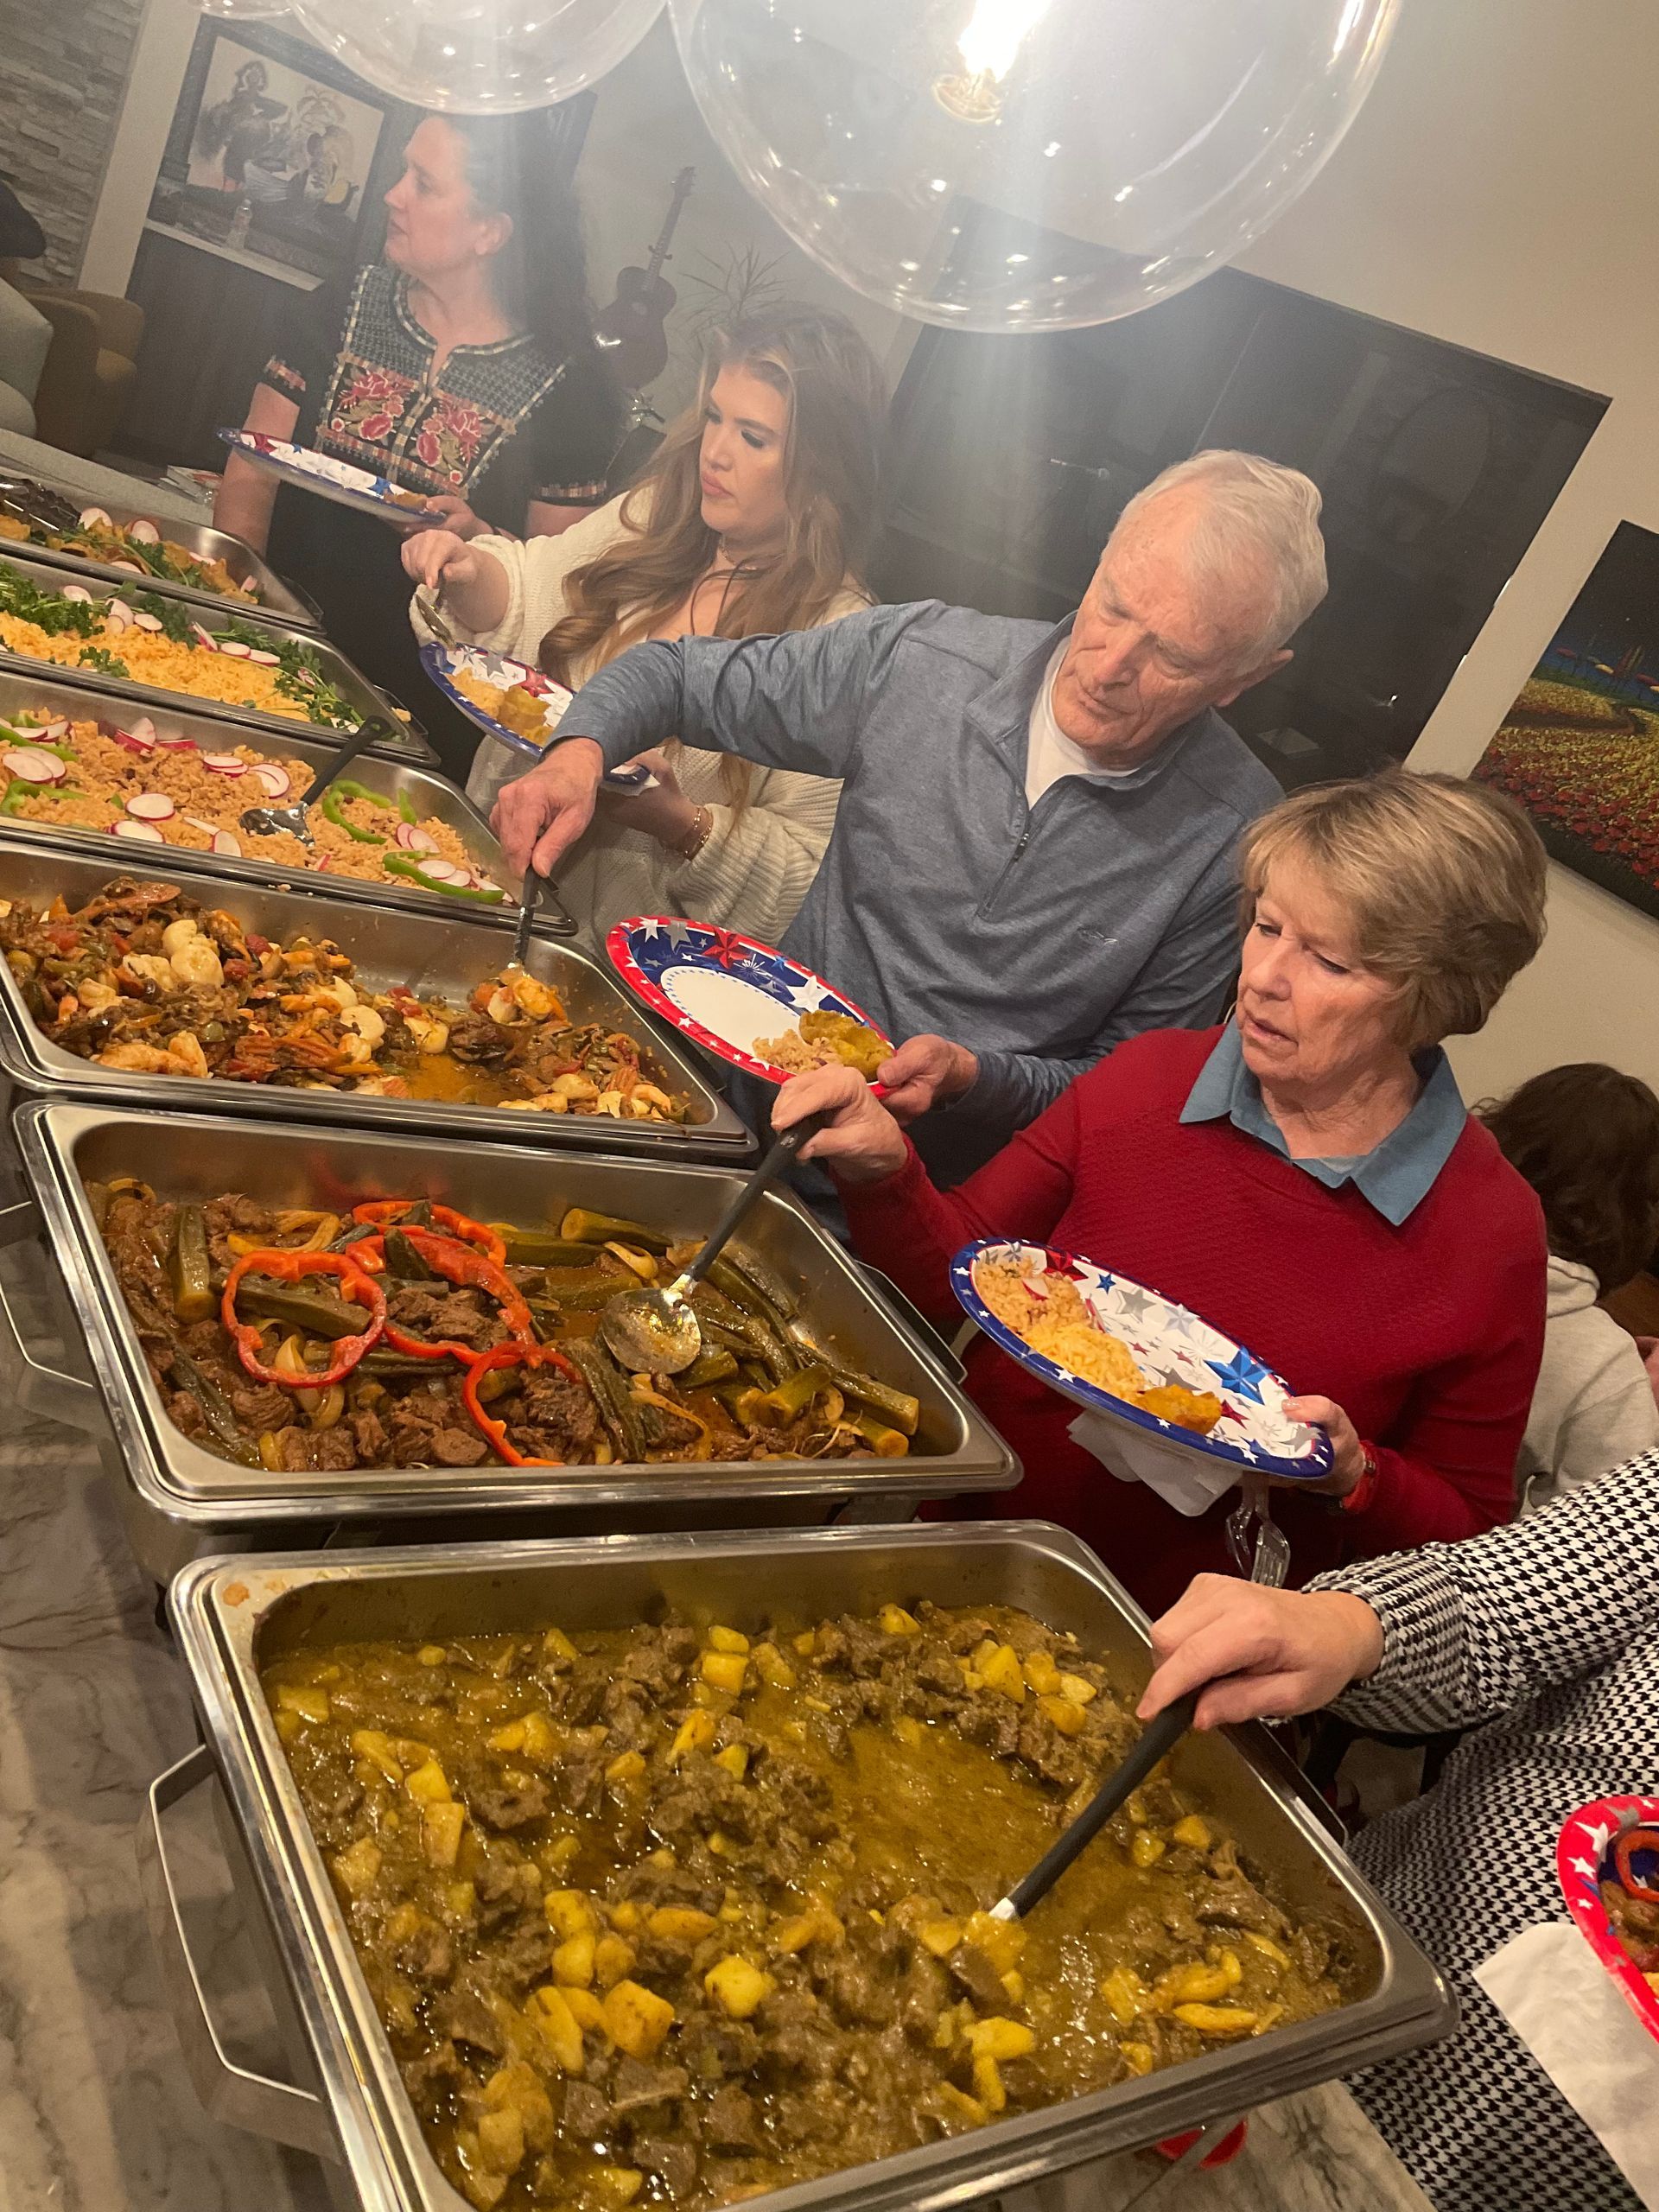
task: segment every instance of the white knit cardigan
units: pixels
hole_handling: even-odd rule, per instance
[[[791,922],[816,875],[834,826],[840,785],[835,781],[780,770],[752,767],[749,800],[740,812],[723,798],[722,755],[685,748],[676,757],[675,775],[691,803],[709,806],[714,819],[709,835],[695,860],[682,861],[649,836],[608,819],[602,798],[598,817],[557,871],[559,896],[577,921],[588,950],[602,952],[605,934],[615,921],[635,913],[673,912],[721,925],[775,945]],[[508,576],[509,602],[503,620],[493,629],[470,633],[449,618],[457,637],[534,664],[543,636],[568,611],[565,584],[569,575],[625,536],[620,497],[559,535],[520,541],[492,535],[474,541],[499,561]],[[467,795],[487,814],[504,784],[527,772],[525,757],[486,734],[467,780]],[[867,595],[849,584],[831,604],[823,620],[830,621],[869,604]],[[410,621],[423,641],[431,634],[411,604]],[[583,679],[599,663],[575,671]]]

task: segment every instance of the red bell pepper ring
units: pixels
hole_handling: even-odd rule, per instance
[[[486,1409],[478,1395],[478,1385],[484,1374],[512,1367],[552,1367],[585,1389],[587,1386],[571,1362],[553,1345],[538,1343],[513,1342],[499,1344],[474,1359],[462,1380],[461,1395],[467,1412],[499,1457],[513,1466],[564,1466],[565,1461],[525,1457],[508,1440],[505,1423],[494,1419]]]
[[[535,1341],[535,1329],[529,1306],[504,1270],[487,1255],[448,1236],[412,1226],[402,1231],[423,1260],[446,1281],[459,1287],[480,1288],[496,1300],[512,1339],[527,1344]],[[470,1368],[482,1355],[474,1347],[451,1341],[432,1341],[413,1337],[388,1319],[384,1333],[388,1345],[419,1358],[454,1357]]]
[[[1613,1848],[1614,1865],[1619,1883],[1629,1896],[1645,1903],[1659,1905],[1659,1889],[1649,1885],[1635,1872],[1635,1856],[1638,1850],[1659,1855],[1659,1827],[1646,1825],[1628,1828],[1616,1838]]]
[[[493,1229],[443,1205],[433,1204],[429,1208],[435,1223],[464,1243],[478,1246],[498,1267],[505,1264],[506,1254],[504,1240]],[[387,1227],[398,1224],[421,1202],[414,1200],[389,1200],[364,1203],[353,1208],[352,1218],[357,1224]]]
[[[346,1378],[381,1338],[385,1326],[386,1306],[383,1291],[347,1253],[276,1249],[249,1253],[236,1262],[226,1281],[220,1302],[220,1321],[233,1342],[243,1369],[255,1380],[290,1390],[323,1389]],[[334,1363],[324,1371],[292,1374],[265,1366],[261,1357],[260,1326],[242,1321],[236,1309],[236,1294],[245,1278],[252,1273],[295,1282],[315,1274],[338,1276],[345,1300],[367,1308],[370,1325],[361,1333],[335,1339]]]

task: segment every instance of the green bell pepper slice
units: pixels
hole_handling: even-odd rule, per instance
[[[493,904],[502,903],[505,896],[505,891],[498,886],[486,890],[477,887],[453,885],[434,880],[422,874],[417,863],[400,852],[390,852],[385,857],[382,864],[389,873],[410,880],[424,889],[435,893],[475,903]]]

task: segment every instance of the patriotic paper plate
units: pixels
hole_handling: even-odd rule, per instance
[[[618,971],[644,1002],[687,1037],[743,1071],[781,1085],[790,1074],[755,1055],[757,1041],[782,1034],[804,1013],[822,1010],[849,1016],[881,1037],[880,1030],[858,1006],[809,969],[768,946],[715,925],[671,917],[635,917],[619,923],[607,933],[607,948]]]
[[[381,520],[403,525],[423,522],[441,525],[444,519],[441,512],[404,503],[408,496],[385,477],[285,441],[238,429],[221,428],[218,434],[220,439],[245,458],[303,489]]]
[[[474,647],[451,647],[429,641],[419,649],[422,664],[432,683],[470,721],[527,759],[538,759],[553,736],[573,694],[538,670],[510,657]],[[502,690],[522,689],[541,707],[544,727],[540,738],[527,737],[497,720],[456,686],[454,678],[461,674]]]
[[[1615,1934],[1599,1891],[1602,1880],[1617,1881],[1612,1850],[1620,1834],[1630,1827],[1659,1825],[1659,1796],[1606,1796],[1582,1806],[1567,1819],[1559,1834],[1556,1853],[1557,1877],[1572,1918],[1649,2032],[1659,2040],[1659,1995],[1635,1964]],[[1636,1853],[1637,1872],[1649,1887],[1659,1888],[1659,1850]]]
[[[1228,1462],[1243,1472],[1318,1480],[1331,1471],[1332,1452],[1325,1433],[1288,1419],[1282,1408],[1291,1393],[1283,1380],[1243,1347],[1181,1305],[1106,1268],[1062,1251],[1007,1241],[981,1239],[961,1249],[950,1262],[950,1285],[961,1306],[987,1337],[1033,1375],[1080,1407],[1122,1426],[1129,1442],[1147,1439],[1209,1462]],[[1084,1379],[1034,1350],[988,1308],[975,1283],[976,1268],[983,1261],[1013,1260],[1039,1289],[1045,1276],[1061,1275],[1073,1281],[1099,1325],[1125,1343],[1150,1386],[1173,1383],[1221,1396],[1224,1414],[1207,1436],[1181,1428]]]

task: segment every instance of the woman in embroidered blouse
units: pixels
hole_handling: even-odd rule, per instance
[[[390,477],[443,512],[454,532],[557,533],[604,501],[606,471],[620,435],[622,404],[592,334],[575,207],[563,186],[543,111],[506,119],[428,116],[410,137],[404,173],[389,193],[385,258],[314,295],[257,382],[245,427],[302,444]],[[253,544],[317,601],[332,639],[370,675],[420,715],[452,776],[464,779],[478,732],[427,684],[410,631],[396,534],[385,524],[287,486],[233,454],[214,512],[219,526]]]
[[[1231,1334],[1300,1392],[1291,1415],[1328,1432],[1333,1471],[1274,1491],[1296,1582],[1359,1554],[1478,1533],[1510,1515],[1515,1459],[1539,1367],[1545,1306],[1545,1238],[1537,1198],[1465,1108],[1440,1039],[1477,1030],[1542,939],[1546,861],[1537,833],[1511,804],[1480,784],[1391,769],[1368,779],[1302,790],[1250,825],[1239,848],[1248,921],[1235,1020],[1218,1030],[1149,1032],[1118,1047],[957,1190],[939,1192],[886,1106],[848,1069],[817,1070],[783,1087],[774,1126],[827,1110],[833,1124],[801,1147],[834,1172],[855,1243],[933,1318],[950,1319],[950,1258],[971,1239],[1000,1236],[1072,1250],[1185,1304]],[[1025,1482],[1006,1497],[952,1510],[1052,1517],[1083,1535],[1149,1611],[1171,1601],[1194,1572],[1226,1567],[1230,1493],[1192,1518],[1128,1475],[1112,1440],[1033,1374],[982,1339],[969,1356],[969,1389],[1024,1461]],[[1248,1392],[1248,1376],[1216,1384]]]
[[[789,305],[749,321],[717,340],[703,371],[698,402],[669,429],[650,474],[636,488],[556,540],[460,539],[446,531],[422,533],[405,542],[404,565],[419,583],[442,593],[444,618],[458,634],[539,665],[571,689],[637,642],[693,634],[735,637],[817,626],[870,603],[859,571],[874,515],[878,451],[887,397],[880,370],[862,337],[839,315]],[[615,920],[639,912],[683,912],[776,944],[810,887],[833,829],[839,784],[673,745],[647,758],[658,788],[633,798],[612,798],[559,870],[559,893],[594,950]],[[475,760],[467,792],[486,811],[530,760],[486,736]]]

